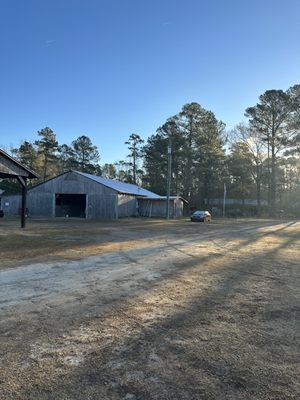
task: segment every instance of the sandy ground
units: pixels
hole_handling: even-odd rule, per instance
[[[300,281],[300,222],[256,220],[232,221],[215,221],[210,224],[192,223],[185,221],[151,221],[127,220],[111,223],[104,223],[73,220],[29,221],[26,231],[19,230],[16,221],[0,220],[0,400],[31,399],[51,400],[120,399],[173,399],[300,399]]]

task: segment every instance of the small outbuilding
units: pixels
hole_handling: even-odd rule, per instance
[[[93,219],[116,219],[124,217],[142,216],[151,217],[164,217],[166,214],[166,198],[136,185],[126,183],[82,172],[74,171],[70,171],[64,173],[38,185],[28,190],[28,197],[27,206],[29,216],[44,217],[75,217]],[[182,216],[183,210],[183,199],[175,197],[170,197],[170,217],[174,218]],[[10,205],[5,209],[6,214],[15,215],[20,206],[20,196],[3,197],[3,202]]]
[[[167,196],[149,197],[144,198],[141,197],[138,199],[139,203],[139,215],[143,217],[166,217],[166,210]],[[187,204],[187,201],[181,197],[171,196],[169,198],[169,218],[179,218],[183,216],[184,210],[184,204]]]

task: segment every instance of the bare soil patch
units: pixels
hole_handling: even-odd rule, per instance
[[[26,231],[19,230],[17,221],[1,221],[0,226],[0,399],[10,400],[27,399],[55,400],[62,399],[154,399],[300,399],[300,359],[299,348],[300,314],[299,256],[300,252],[300,223],[295,221],[246,220],[242,221],[215,221],[210,224],[191,223],[187,221],[126,220],[110,223],[69,220],[40,221],[29,221]]]

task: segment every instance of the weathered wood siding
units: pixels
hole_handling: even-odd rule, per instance
[[[86,214],[89,219],[97,218],[102,219],[113,219],[117,218],[116,211],[116,193],[106,194],[101,194],[87,194],[87,210]],[[98,186],[102,186],[99,183]]]
[[[86,218],[112,219],[116,217],[117,192],[86,177],[71,172],[52,179],[33,188],[28,191],[27,206],[29,210],[29,214],[33,216],[42,216],[55,217],[55,194],[86,194]]]
[[[132,195],[118,194],[118,216],[119,218],[126,217],[130,217],[137,216],[138,211],[138,207],[136,196]]]
[[[166,205],[167,203],[165,199],[159,200],[147,199],[143,199],[139,198],[139,215],[146,217],[162,217],[162,218],[166,217]],[[169,200],[169,206],[170,218],[180,218],[183,214],[183,201],[179,198]]]
[[[50,217],[55,216],[54,213],[55,195],[51,193],[37,192],[32,193],[31,191],[28,192],[27,201],[27,206],[29,215],[36,216]]]
[[[139,211],[141,216],[148,217],[166,217],[166,200],[162,200],[140,199],[139,202],[140,202]],[[170,200],[170,218],[173,218],[173,202],[174,201]]]
[[[10,216],[14,216],[18,215],[19,210],[21,207],[21,196],[19,195],[12,195],[10,196],[6,195],[2,195],[1,202],[1,207],[4,212],[5,215]]]

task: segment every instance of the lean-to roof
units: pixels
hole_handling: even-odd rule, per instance
[[[38,175],[27,167],[15,159],[7,153],[1,149],[0,150],[0,177],[3,178],[14,178],[19,177],[32,179],[34,178],[38,178]]]

